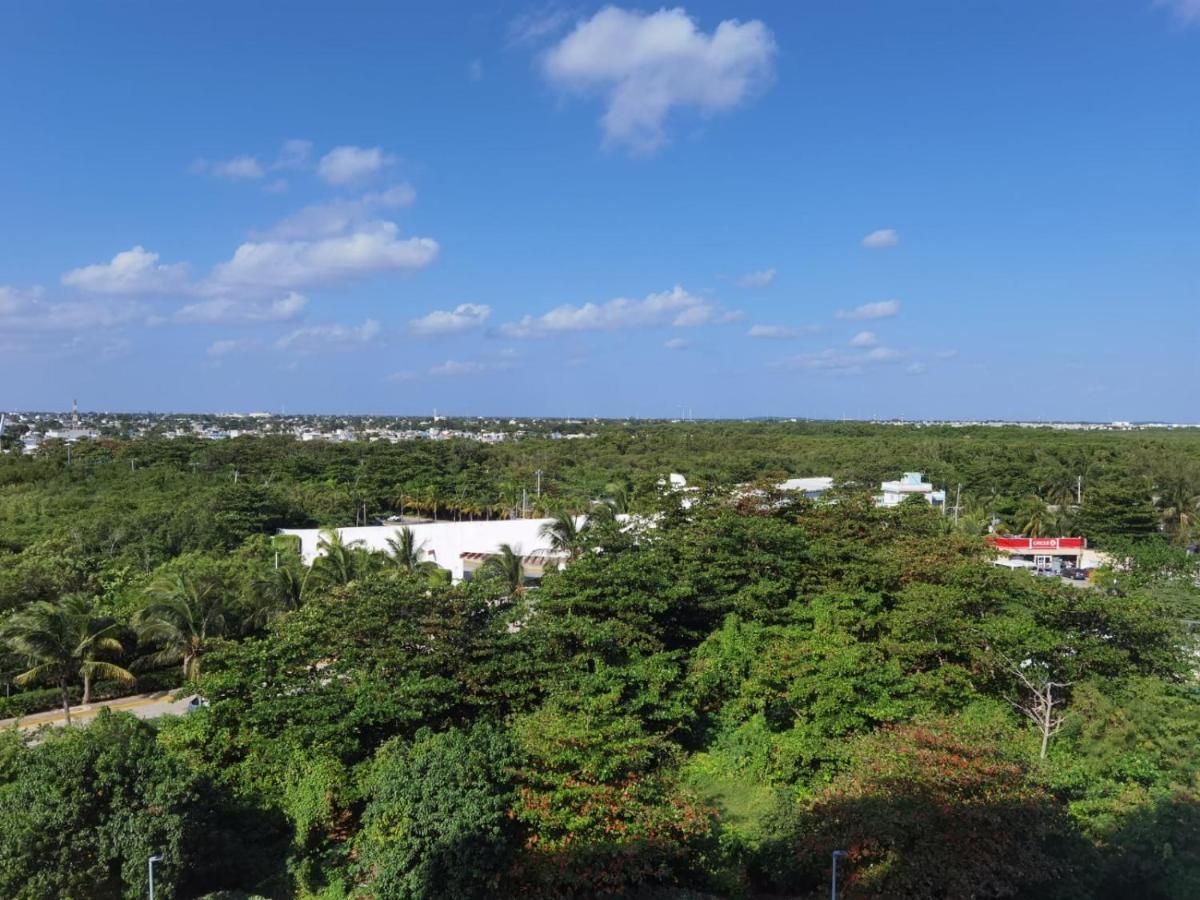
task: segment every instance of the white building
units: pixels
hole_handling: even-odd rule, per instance
[[[540,535],[541,528],[554,520],[542,518],[464,522],[436,522],[407,525],[413,533],[415,543],[422,549],[422,560],[436,563],[439,567],[449,570],[455,582],[464,578],[464,553],[468,559],[477,559],[479,554],[489,555],[498,552],[501,544],[508,544],[524,556],[552,556],[548,539]],[[357,545],[372,551],[387,552],[387,538],[397,537],[404,526],[396,525],[349,527],[336,529],[345,543]],[[278,533],[299,537],[303,562],[310,565],[318,554],[318,544],[321,538],[320,529],[281,529]]]
[[[876,506],[887,508],[895,507],[911,496],[923,496],[930,505],[941,508],[945,503],[945,491],[935,491],[932,484],[924,481],[921,472],[906,472],[900,480],[881,482],[881,493],[876,499]]]
[[[783,491],[793,491],[802,493],[807,499],[818,499],[827,491],[832,489],[834,481],[832,477],[815,477],[793,478],[776,485],[777,489]]]

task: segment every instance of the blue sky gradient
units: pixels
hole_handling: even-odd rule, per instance
[[[1197,420],[1196,386],[1200,381],[1200,1],[830,2],[688,3],[686,7],[451,3],[11,3],[0,7],[0,247],[0,407],[118,409],[347,412],[647,416],[870,416]]]

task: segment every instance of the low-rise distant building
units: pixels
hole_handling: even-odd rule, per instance
[[[434,522],[409,525],[416,545],[421,549],[422,560],[436,563],[439,567],[449,570],[454,581],[459,581],[476,568],[489,556],[498,552],[501,545],[506,544],[527,557],[553,557],[549,539],[540,534],[543,526],[553,523],[553,519],[539,518],[464,522]],[[387,552],[387,539],[397,537],[403,525],[345,527],[336,529],[344,542],[378,552]],[[301,557],[307,565],[321,554],[319,547],[321,534],[319,529],[280,529],[280,534],[293,535],[299,539]],[[586,520],[579,517],[578,524]]]
[[[923,480],[923,475],[919,472],[905,472],[900,480],[881,482],[881,493],[876,499],[876,505],[885,508],[893,508],[912,496],[921,496],[931,505],[937,508],[944,508],[946,496],[944,490],[935,490],[933,484]]]
[[[833,487],[834,481],[832,477],[820,476],[814,477],[792,478],[776,485],[777,490],[802,493],[808,499],[818,499]]]

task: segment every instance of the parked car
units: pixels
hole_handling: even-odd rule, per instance
[[[1073,580],[1080,581],[1085,581],[1089,580],[1092,569],[1084,568],[1078,568],[1072,571],[1071,577]]]
[[[207,708],[211,705],[208,700],[197,695],[197,696],[192,697],[188,704],[186,711],[187,713],[191,713],[203,708]]]

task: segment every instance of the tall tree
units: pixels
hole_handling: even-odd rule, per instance
[[[496,554],[489,557],[480,568],[480,572],[484,577],[497,579],[504,584],[509,596],[517,596],[523,592],[525,575],[522,555],[508,543],[500,545]]]
[[[199,675],[202,657],[212,648],[213,642],[224,634],[226,627],[226,597],[215,579],[179,572],[153,583],[146,593],[150,601],[134,618],[140,641],[160,647],[149,658],[151,664],[181,663],[185,677],[192,681]]]
[[[360,541],[346,541],[340,530],[333,528],[322,529],[317,548],[320,555],[315,559],[311,568],[310,576],[320,584],[329,585],[346,585],[364,573],[367,566],[368,554]]]
[[[120,625],[109,618],[98,616],[91,601],[79,595],[68,595],[57,602],[43,601],[32,604],[12,618],[5,629],[4,636],[10,648],[31,666],[14,677],[19,686],[48,680],[59,688],[66,722],[71,724],[69,688],[77,677],[83,684],[82,703],[89,703],[93,679],[102,678],[131,683],[135,677],[128,670],[101,657],[107,654],[119,654],[124,649],[115,634]]]
[[[387,557],[391,565],[403,571],[411,573],[432,571],[437,568],[436,563],[422,559],[424,552],[424,542],[417,543],[414,533],[410,527],[403,527],[395,536],[387,538],[386,542],[388,547]]]
[[[558,513],[552,520],[543,524],[539,530],[539,536],[549,541],[550,547],[554,551],[565,554],[571,559],[575,559],[580,551],[580,541],[587,527],[586,520],[580,522],[575,515],[569,512],[564,511]]]

